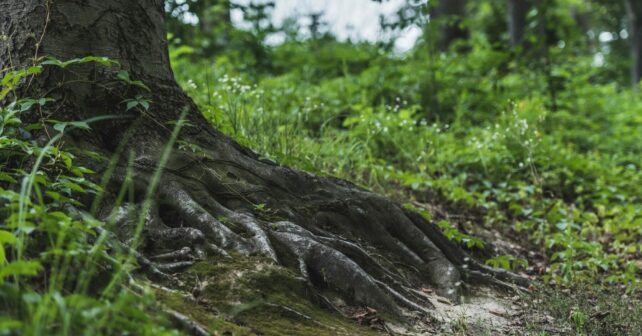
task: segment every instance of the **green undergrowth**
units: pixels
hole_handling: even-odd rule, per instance
[[[597,336],[606,335],[637,335],[642,328],[642,297],[638,295],[631,295],[620,289],[581,285],[562,289],[555,289],[543,287],[537,288],[528,298],[529,306],[525,308],[524,319],[525,330],[535,335],[593,335]]]
[[[46,58],[30,68],[3,71],[0,83],[0,149],[0,335],[104,335],[127,334],[134,331],[139,335],[179,335],[150,291],[135,285],[135,278],[130,277],[138,268],[130,252],[114,241],[107,231],[112,223],[101,222],[94,217],[86,201],[102,198],[105,187],[96,183],[97,174],[80,162],[105,163],[102,155],[65,144],[65,135],[71,131],[80,135],[92,131],[93,122],[111,117],[107,116],[81,121],[59,121],[48,112],[56,106],[56,101],[46,96],[20,97],[16,90],[21,83],[30,82],[49,67],[55,67],[61,70],[80,66],[117,67],[117,63],[101,57],[88,57],[63,62]],[[112,85],[131,85],[145,87],[142,83],[131,80],[126,72],[118,71]],[[121,196],[113,206],[118,206],[124,200]],[[126,99],[127,109],[136,108]]]
[[[484,247],[473,238],[477,227],[517,241],[531,254],[487,256],[489,265],[527,271],[550,284],[595,283],[620,286],[631,292],[640,287],[642,239],[642,141],[642,107],[640,94],[612,83],[599,81],[603,69],[592,64],[590,57],[579,56],[562,47],[550,47],[557,61],[550,66],[559,84],[553,97],[547,85],[547,73],[539,67],[530,67],[510,54],[499,51],[481,36],[473,35],[470,52],[433,55],[422,45],[405,55],[380,52],[368,46],[333,43],[292,42],[270,49],[269,58],[282,71],[272,74],[255,73],[238,67],[240,61],[226,54],[197,62],[185,55],[172,59],[180,81],[215,126],[269,160],[324,175],[339,176],[418,208],[425,208],[428,216],[436,220],[448,235],[470,249]],[[342,50],[352,48],[355,53],[343,53],[309,62],[323,62],[319,65],[303,62],[311,54],[328,55],[339,44]],[[342,71],[315,71],[329,66]]]
[[[321,308],[313,290],[304,279],[290,269],[275,265],[273,261],[260,257],[235,256],[231,258],[215,258],[195,264],[179,276],[187,291],[193,294],[196,301],[176,293],[156,292],[159,300],[170,307],[196,320],[220,334],[231,333],[235,335],[255,334],[270,335],[372,335],[379,334],[326,308]]]

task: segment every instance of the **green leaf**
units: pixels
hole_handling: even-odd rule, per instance
[[[89,56],[83,58],[78,61],[78,63],[84,63],[93,62],[98,63],[104,66],[108,67],[112,65],[117,65],[118,63],[117,61],[109,59],[110,58],[104,57]]]
[[[17,241],[16,237],[11,232],[5,231],[0,230],[0,265],[4,265],[6,262],[5,249],[5,245],[10,245],[14,246]]]
[[[10,332],[7,334],[13,334],[9,331],[14,330],[18,330],[22,328],[22,322],[18,320],[11,319],[6,317],[0,317],[0,329],[4,332]]]
[[[32,66],[27,69],[27,73],[32,75],[39,74],[42,72],[42,67],[40,66]]]
[[[131,83],[131,80],[128,72],[124,70],[120,70],[117,74],[117,78],[128,83]]]
[[[128,111],[134,108],[139,105],[139,102],[136,100],[132,100],[127,103],[127,105],[126,110]]]
[[[15,244],[17,240],[14,234],[10,232],[2,230],[0,230],[0,245],[5,244],[9,245],[13,245]]]
[[[12,276],[35,276],[39,274],[42,269],[42,267],[40,263],[36,261],[16,261],[0,267],[0,283],[3,282],[5,277]]]
[[[0,171],[0,181],[2,181],[12,183],[17,183],[17,180],[12,177],[12,176],[7,173],[3,172]]]
[[[53,126],[54,130],[55,130],[61,133],[64,132],[65,129],[67,125],[67,123],[57,123]]]
[[[41,65],[50,65],[62,67],[63,62],[57,59],[52,58],[48,58],[47,60],[42,62]]]
[[[137,86],[147,91],[151,91],[149,87],[145,85],[142,81],[137,80],[135,81],[131,81],[130,84]]]
[[[30,304],[36,304],[42,301],[42,296],[39,294],[35,292],[28,292],[22,295],[22,299],[25,303]]]
[[[130,85],[137,86],[146,90],[147,91],[151,91],[143,82],[136,80],[132,80],[129,73],[128,72],[124,70],[120,70],[117,74],[117,78],[126,83]]]
[[[69,122],[69,125],[74,126],[72,127],[78,128],[84,130],[89,130],[91,129],[88,123],[86,122],[75,121],[73,122]]]
[[[68,126],[69,126],[83,130],[91,130],[91,128],[87,122],[80,121],[64,122],[55,121],[51,120],[55,123],[53,127],[56,131],[63,132],[64,132],[67,127]]]

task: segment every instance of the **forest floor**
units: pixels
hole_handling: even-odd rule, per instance
[[[274,264],[269,260],[257,257],[243,257],[203,261],[176,276],[180,284],[178,291],[157,287],[157,297],[167,306],[216,331],[221,335],[417,335],[636,335],[642,328],[642,297],[628,297],[622,288],[605,288],[601,286],[580,285],[573,287],[542,285],[537,274],[544,261],[527,246],[521,246],[512,238],[492,229],[477,229],[473,234],[483,238],[493,250],[526,258],[531,266],[520,272],[535,280],[528,292],[505,292],[486,287],[470,286],[461,303],[455,304],[437,295],[429,287],[421,289],[434,306],[434,312],[430,318],[418,318],[412,323],[398,324],[368,307],[350,307],[344,303],[332,302],[341,308],[341,314],[320,307],[304,281],[293,271]],[[445,213],[435,208],[436,213]]]
[[[453,305],[442,299],[435,296],[436,315],[441,317],[443,322],[437,334],[453,335],[639,335],[642,330],[642,295],[626,295],[626,290],[620,286],[607,287],[603,285],[581,284],[574,286],[566,286],[544,285],[536,274],[542,271],[537,268],[545,264],[539,255],[494,230],[477,230],[476,234],[483,237],[497,249],[509,254],[524,257],[532,266],[526,270],[534,281],[528,292],[518,293],[503,293],[487,288],[478,288],[461,305]]]
[[[534,278],[530,293],[499,293],[473,287],[470,292],[476,295],[455,306],[435,299],[437,324],[425,326],[426,332],[469,335],[639,335],[642,328],[641,280],[642,263],[640,219],[640,152],[641,121],[638,94],[618,87],[612,83],[588,80],[601,71],[578,59],[560,57],[558,66],[570,75],[558,95],[551,97],[544,78],[534,68],[505,59],[511,70],[494,71],[503,62],[491,44],[465,54],[456,53],[428,59],[424,50],[407,58],[384,57],[357,46],[338,44],[299,45],[295,43],[273,53],[275,64],[281,64],[284,72],[257,79],[232,66],[205,61],[200,64],[178,56],[172,62],[180,82],[218,129],[277,163],[322,175],[329,175],[345,179],[397,201],[438,223],[448,238],[465,246],[474,258]],[[356,320],[384,333],[379,316],[366,311],[355,311]],[[341,46],[350,50],[332,59]],[[345,68],[349,71],[335,73],[326,70]],[[425,92],[436,92],[427,98]]]
[[[528,292],[511,293],[501,292],[485,287],[472,288],[471,295],[466,297],[462,303],[455,304],[434,294],[429,294],[431,301],[435,306],[435,316],[438,323],[419,331],[392,327],[393,334],[422,335],[428,334],[449,335],[639,335],[642,328],[642,295],[627,295],[623,288],[609,288],[599,285],[579,284],[575,287],[566,287],[543,285],[540,279],[534,277],[534,283]],[[541,261],[532,253],[527,253],[527,249],[496,232],[491,230],[484,233],[487,238],[490,232],[495,238],[490,243],[513,255],[523,255],[531,264],[536,265]]]
[[[219,335],[413,335],[638,335],[642,327],[642,296],[626,294],[626,288],[585,283],[567,285],[543,284],[542,279],[548,261],[527,241],[511,231],[501,232],[496,228],[470,224],[480,222],[479,213],[459,209],[435,199],[414,201],[414,205],[435,214],[435,220],[445,219],[454,224],[458,230],[485,240],[485,251],[470,250],[470,254],[482,260],[488,255],[512,255],[528,260],[528,266],[514,271],[534,280],[528,291],[501,291],[489,287],[468,285],[461,303],[456,304],[438,295],[430,288],[420,289],[434,306],[431,316],[417,317],[401,324],[369,307],[354,307],[329,295],[329,307],[296,271],[274,264],[271,260],[258,256],[207,259],[175,275],[179,284],[171,289],[155,285],[157,298],[166,306],[186,316]],[[389,196],[399,202],[415,199],[399,187]]]

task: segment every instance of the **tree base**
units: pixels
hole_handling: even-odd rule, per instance
[[[367,306],[399,319],[429,313],[434,306],[420,289],[428,287],[453,302],[459,302],[467,284],[489,284],[508,289],[518,286],[527,286],[527,280],[512,274],[484,266],[467,256],[461,248],[444,237],[438,227],[421,216],[386,199],[343,180],[319,177],[259,160],[256,156],[217,133],[203,137],[198,133],[189,137],[197,151],[175,150],[165,170],[154,204],[145,216],[144,238],[139,249],[149,259],[154,272],[167,273],[178,272],[213,257],[232,259],[251,256],[266,257],[274,263],[296,271],[301,279],[316,291],[318,302],[332,308],[330,297],[338,298],[353,306]],[[143,200],[122,204],[114,212],[109,201],[104,204],[100,219],[115,223],[115,230],[125,243],[131,238]],[[134,184],[138,194],[143,195],[160,153],[148,149],[136,152]],[[114,185],[119,185],[126,181],[127,166],[116,169]]]

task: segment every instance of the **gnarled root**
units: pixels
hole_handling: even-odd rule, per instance
[[[492,269],[473,260],[458,246],[443,236],[436,225],[388,200],[344,181],[318,177],[260,161],[230,143],[216,142],[207,159],[180,152],[169,164],[155,200],[156,204],[146,216],[145,241],[141,246],[145,254],[152,256],[147,261],[160,273],[176,272],[209,255],[230,257],[230,252],[246,255],[261,255],[285,266],[298,269],[302,277],[321,291],[332,291],[351,304],[369,306],[396,316],[406,316],[409,312],[429,313],[432,305],[420,289],[427,286],[434,288],[439,294],[457,302],[462,292],[462,279],[471,284],[489,284],[504,288],[529,285],[527,280],[508,272]],[[135,205],[128,204],[121,207],[111,219],[120,229],[132,226],[127,214],[137,209]],[[150,172],[142,168],[139,176],[144,179]],[[121,233],[121,239],[128,236]]]

